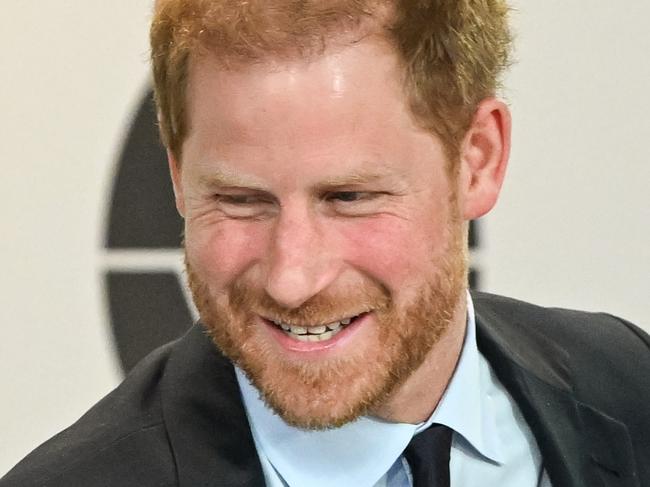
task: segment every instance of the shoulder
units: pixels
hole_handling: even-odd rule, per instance
[[[639,327],[620,318],[604,313],[593,313],[557,308],[547,308],[504,297],[480,293],[472,293],[479,332],[487,346],[504,350],[503,354],[547,382],[559,379],[566,382],[580,401],[593,405],[613,416],[628,418],[633,423],[640,421],[647,426],[650,422],[650,413],[645,413],[650,397],[650,336]]]
[[[132,486],[160,486],[175,485],[174,463],[168,443],[161,409],[160,384],[173,343],[154,351],[136,367],[119,386],[105,397],[75,423],[36,449],[11,470],[0,482],[1,487],[28,486],[58,487],[77,485],[87,487],[111,485]]]
[[[650,364],[650,336],[639,327],[625,320],[606,313],[595,313],[558,308],[543,307],[510,298],[484,293],[472,293],[473,301],[478,315],[490,322],[506,327],[505,333],[516,335],[541,336],[545,339],[561,343],[564,348],[578,355],[600,353],[619,355],[624,351],[639,354]]]

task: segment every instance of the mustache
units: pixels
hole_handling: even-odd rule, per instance
[[[256,289],[238,281],[231,288],[229,295],[231,308],[242,313],[255,313],[261,316],[290,323],[326,324],[341,319],[358,315],[365,312],[385,310],[390,307],[392,301],[390,293],[387,288],[379,283],[368,283],[353,290],[340,291],[336,293],[325,291],[313,296],[296,308],[288,308],[278,303],[263,289]]]

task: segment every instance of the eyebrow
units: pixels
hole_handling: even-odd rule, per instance
[[[320,187],[335,187],[357,185],[369,184],[388,177],[388,175],[371,172],[361,171],[325,179],[325,180],[317,185]]]
[[[241,175],[234,171],[229,171],[221,169],[216,169],[212,173],[199,176],[199,184],[213,188],[244,188],[264,192],[269,191],[268,187],[252,178]],[[361,170],[342,175],[330,177],[316,183],[313,188],[319,191],[324,191],[329,189],[350,186],[369,184],[394,177],[394,174],[385,174],[374,172]]]
[[[199,183],[204,186],[222,188],[230,187],[235,188],[247,188],[261,191],[265,191],[267,189],[262,184],[234,172],[219,170],[212,171],[209,175],[203,175],[199,176]]]

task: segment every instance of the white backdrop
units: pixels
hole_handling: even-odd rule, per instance
[[[5,3],[0,21],[0,165],[0,212],[3,228],[0,244],[0,388],[0,475],[39,443],[73,421],[119,381],[120,374],[111,341],[100,278],[106,207],[116,159],[124,132],[148,81],[147,40],[150,0],[111,1],[107,0],[27,0]],[[518,38],[517,61],[508,78],[506,94],[514,113],[514,148],[506,187],[497,209],[482,222],[482,243],[476,259],[483,271],[482,288],[543,304],[613,312],[649,328],[646,316],[650,294],[650,217],[648,187],[650,180],[650,96],[649,30],[650,2],[627,0],[624,8],[607,0],[573,1],[547,0],[543,2],[516,2],[514,19]]]

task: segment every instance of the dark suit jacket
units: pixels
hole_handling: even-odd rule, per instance
[[[649,487],[650,479],[650,337],[635,326],[608,315],[542,308],[500,297],[476,293],[474,300],[477,320],[479,348],[520,407],[538,443],[547,470],[554,487]],[[0,481],[0,487],[71,487],[262,486],[264,479],[238,389],[232,365],[219,353],[197,324],[186,336],[152,353],[137,366],[125,381],[81,418],[78,422],[35,450]]]

